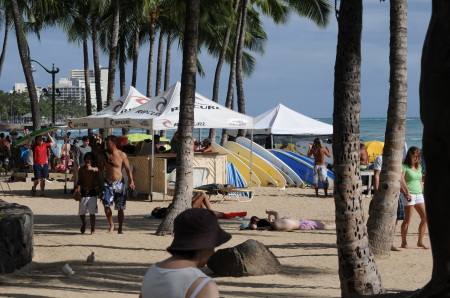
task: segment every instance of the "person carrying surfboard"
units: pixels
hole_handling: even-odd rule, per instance
[[[308,157],[314,156],[314,174],[313,181],[315,189],[316,195],[318,197],[318,182],[322,182],[324,186],[325,197],[326,195],[327,197],[328,183],[327,169],[324,156],[331,157],[330,151],[329,151],[328,147],[323,147],[322,142],[320,138],[315,138],[313,144],[309,144],[309,148],[307,154]]]
[[[41,197],[45,197],[45,179],[48,178],[49,174],[48,164],[47,151],[48,148],[55,145],[55,141],[48,132],[48,139],[51,141],[48,143],[44,143],[41,135],[35,136],[35,144],[31,145],[32,138],[28,133],[28,140],[25,147],[33,151],[33,169],[35,178],[33,186],[30,193],[34,196],[36,195],[36,187],[40,182]]]

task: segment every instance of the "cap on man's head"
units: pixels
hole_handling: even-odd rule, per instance
[[[199,208],[191,208],[180,213],[174,220],[174,239],[171,245],[166,249],[171,250],[179,250],[183,251],[192,250],[210,249],[221,245],[231,239],[231,235],[223,230],[219,224],[216,215],[210,210]]]

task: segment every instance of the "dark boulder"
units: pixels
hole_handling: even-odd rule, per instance
[[[33,245],[34,226],[33,223],[33,213],[28,207],[16,204],[10,204],[4,201],[0,200],[0,274],[5,274],[14,272],[15,270],[23,267],[31,262],[34,254]]]
[[[231,276],[235,277],[248,276],[256,276],[272,274],[276,274],[280,269],[281,265],[273,253],[263,244],[255,240],[250,239],[245,242],[234,247],[222,249],[218,250],[209,260],[207,264],[212,271],[222,276]]]

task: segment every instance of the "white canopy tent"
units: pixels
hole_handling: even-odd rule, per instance
[[[110,105],[101,111],[89,116],[81,118],[71,118],[66,120],[66,123],[70,129],[77,129],[100,128],[105,128],[109,127],[106,122],[108,116],[124,113],[151,101],[151,99],[147,97],[142,94],[132,86],[130,86],[129,90],[121,97]]]
[[[150,102],[128,112],[108,117],[108,121],[106,121],[110,128],[132,127],[134,128],[138,127],[150,130],[164,130],[177,129],[178,125],[180,108],[180,97],[181,83],[177,82],[173,86]],[[236,112],[208,99],[200,94],[196,93],[195,97],[194,118],[194,128],[222,128],[249,129],[253,129],[253,117]]]
[[[254,134],[265,134],[288,135],[333,135],[333,126],[329,124],[313,119],[288,108],[282,104],[278,104],[277,106],[254,118]]]
[[[181,83],[178,82],[151,101],[143,105],[128,112],[108,117],[107,124],[109,128],[135,128],[140,127],[148,130],[152,130],[152,139],[154,139],[154,130],[163,130],[178,129],[178,125],[180,109],[180,99]],[[206,98],[196,92],[195,96],[194,117],[194,128],[216,128],[253,129],[253,117],[242,114],[227,108]],[[153,176],[154,160],[152,157],[151,173],[151,192],[153,192]],[[154,148],[152,145],[152,156],[154,155]]]

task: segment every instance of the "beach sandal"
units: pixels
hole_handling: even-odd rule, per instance
[[[34,197],[36,194],[36,190],[34,186],[33,186],[31,190],[31,193]]]

